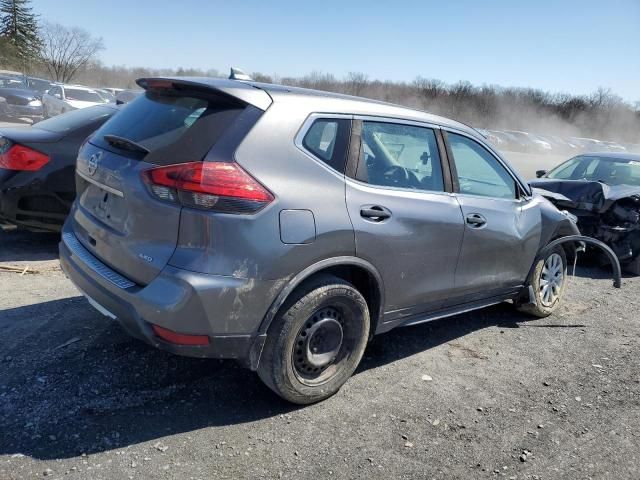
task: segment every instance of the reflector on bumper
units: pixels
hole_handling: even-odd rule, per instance
[[[209,337],[205,335],[195,335],[183,334],[172,331],[156,325],[152,325],[152,328],[156,336],[170,343],[181,345],[209,345]]]

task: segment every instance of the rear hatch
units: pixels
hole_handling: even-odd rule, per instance
[[[79,241],[94,255],[113,269],[140,284],[147,284],[162,270],[175,250],[178,236],[181,208],[180,204],[164,202],[152,197],[143,178],[145,171],[163,166],[202,161],[215,143],[219,141],[246,107],[246,103],[210,87],[206,88],[178,81],[153,80],[146,83],[147,90],[101,127],[80,150],[77,165],[77,203],[70,223]]]

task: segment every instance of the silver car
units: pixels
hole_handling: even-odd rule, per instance
[[[545,249],[555,238],[578,234],[573,216],[562,213],[531,189],[477,131],[452,120],[393,105],[329,93],[244,81],[203,78],[150,78],[137,81],[145,91],[100,128],[80,150],[77,165],[77,197],[63,229],[60,257],[63,270],[101,313],[119,321],[130,334],[164,350],[187,356],[236,359],[255,371],[268,386],[288,401],[304,404],[319,401],[335,393],[355,370],[371,337],[399,326],[416,324],[510,300],[520,309],[537,316],[551,315],[564,295],[567,261],[576,253],[571,243]]]
[[[43,117],[48,118],[74,110],[102,104],[109,103],[109,100],[100,94],[99,90],[94,89],[77,85],[71,85],[55,84],[42,96],[43,112]]]

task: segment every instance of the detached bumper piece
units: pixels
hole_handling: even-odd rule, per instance
[[[559,245],[566,243],[582,242],[583,243],[599,249],[608,257],[612,266],[614,277],[613,286],[616,288],[621,288],[622,283],[621,276],[621,268],[620,263],[614,251],[604,243],[596,239],[590,237],[579,235],[572,235],[559,238],[549,243],[546,247],[542,249],[538,255],[539,257],[543,257],[550,251]]]

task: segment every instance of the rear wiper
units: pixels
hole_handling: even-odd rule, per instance
[[[113,146],[121,149],[133,151],[141,153],[147,154],[151,151],[149,149],[133,141],[126,138],[114,135],[109,134],[103,136],[103,139]]]

